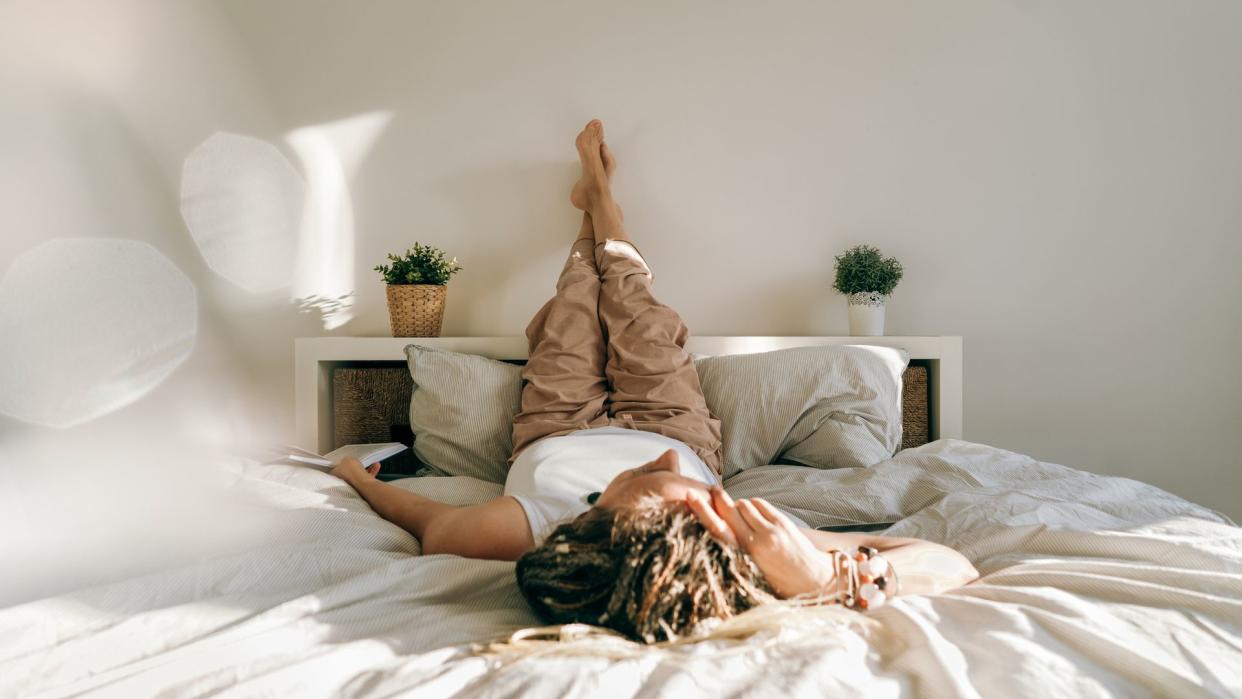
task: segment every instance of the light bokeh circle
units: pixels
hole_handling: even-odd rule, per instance
[[[192,150],[183,165],[181,187],[181,212],[190,234],[208,265],[214,272],[244,289],[256,293],[276,290],[290,285],[298,249],[298,239],[306,193],[305,183],[297,171],[274,145],[261,139],[219,131]]]
[[[197,335],[197,307],[194,286],[178,268],[150,244],[131,240],[96,238],[71,238],[51,240],[16,257],[0,281],[0,413],[20,420],[49,427],[64,428],[90,421],[140,399],[163,381],[191,354]]]

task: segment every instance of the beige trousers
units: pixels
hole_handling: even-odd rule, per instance
[[[580,429],[615,426],[657,433],[686,443],[719,475],[722,471],[720,422],[707,408],[692,357],[683,349],[690,332],[677,312],[657,301],[651,291],[652,273],[640,254],[629,242],[613,240],[598,244],[581,238],[575,242],[556,286],[556,294],[536,314],[525,331],[529,342],[529,359],[523,371],[521,410],[514,418],[512,462],[524,448],[541,438],[564,435]]]

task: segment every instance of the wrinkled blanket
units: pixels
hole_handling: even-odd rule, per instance
[[[956,548],[973,561],[983,577],[964,588],[933,596],[903,596],[851,623],[801,628],[797,620],[745,640],[714,640],[665,649],[641,649],[621,659],[586,654],[503,657],[476,654],[470,646],[537,624],[515,588],[512,564],[420,555],[417,540],[375,515],[353,491],[325,473],[293,466],[249,464],[232,487],[279,513],[287,533],[248,548],[109,584],[0,610],[0,695],[57,696],[85,693],[123,697],[220,694],[242,696],[630,696],[1239,696],[1242,691],[1242,531],[1226,518],[1152,486],[1126,479],[1099,476],[978,444],[945,439],[868,468],[825,471],[776,464],[740,473],[727,484],[734,496],[763,496],[811,526],[897,520],[886,534],[924,538]],[[398,480],[400,486],[453,503],[479,502],[499,494],[501,486],[463,477]]]

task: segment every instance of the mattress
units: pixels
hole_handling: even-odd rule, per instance
[[[92,588],[0,610],[0,696],[188,696],[192,695],[557,697],[640,696],[964,696],[1239,696],[1242,690],[1242,530],[1219,514],[1137,481],[1100,476],[979,444],[946,439],[909,450],[870,468],[823,471],[794,466],[768,466],[741,473],[726,485],[735,496],[762,495],[811,526],[896,521],[886,534],[918,537],[952,546],[967,556],[983,575],[976,583],[943,594],[900,597],[874,612],[794,616],[745,639],[723,638],[668,648],[627,647],[604,652],[488,655],[476,646],[538,624],[515,589],[512,564],[420,555],[416,539],[378,517],[341,481],[311,469],[251,462],[239,470],[233,489],[282,516],[282,533],[220,555]],[[464,478],[416,478],[396,482],[431,497],[464,505],[499,495],[500,485]]]

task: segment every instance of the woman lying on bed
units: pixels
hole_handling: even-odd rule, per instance
[[[527,330],[530,347],[520,410],[514,419],[513,448],[504,496],[478,506],[456,507],[433,501],[380,481],[353,459],[332,471],[358,491],[379,515],[413,533],[426,553],[518,561],[517,580],[531,606],[549,621],[601,624],[648,642],[677,636],[704,620],[725,618],[775,598],[816,597],[858,608],[874,607],[893,594],[933,592],[959,586],[978,576],[968,561],[953,550],[926,541],[802,530],[763,499],[733,501],[721,487],[721,431],[704,400],[692,358],[683,349],[689,333],[680,316],[651,295],[652,272],[627,235],[608,183],[615,163],[598,120],[590,122],[576,139],[583,171],[570,196],[573,204],[584,211],[583,224],[558,281],[555,296],[535,315]]]

